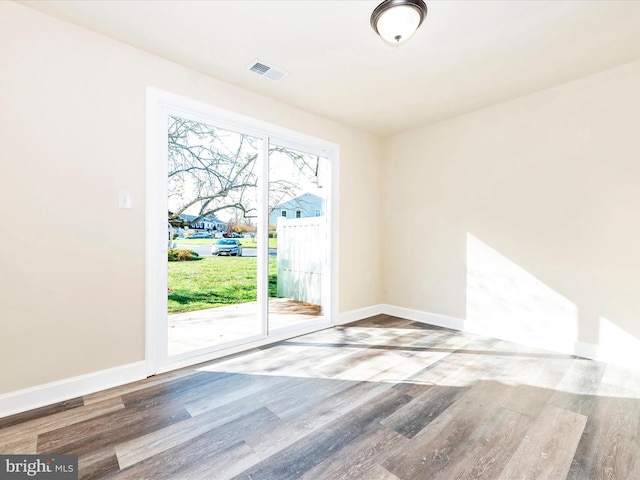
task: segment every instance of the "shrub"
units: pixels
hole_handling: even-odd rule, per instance
[[[186,261],[199,260],[200,258],[197,252],[191,250],[185,249],[181,249],[169,248],[168,251],[168,261]]]

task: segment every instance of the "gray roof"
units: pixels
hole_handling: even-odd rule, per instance
[[[226,222],[220,220],[215,217],[204,217],[200,220],[204,222],[221,223],[226,224]],[[180,218],[188,222],[191,222],[197,218],[199,218],[197,216],[193,215],[184,214],[180,214],[179,217]]]

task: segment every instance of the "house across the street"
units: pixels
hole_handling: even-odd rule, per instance
[[[198,232],[211,232],[220,231],[225,232],[228,228],[228,224],[220,220],[215,217],[205,217],[195,224],[191,224],[198,216],[192,215],[182,214],[178,216],[186,222],[188,222],[192,225],[185,230],[189,229]]]
[[[325,201],[322,197],[309,193],[305,194],[278,205],[274,208],[270,216],[269,225],[277,225],[278,217],[283,217],[288,219],[297,218],[317,217],[325,215]]]

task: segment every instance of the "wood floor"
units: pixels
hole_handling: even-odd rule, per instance
[[[0,453],[79,454],[81,479],[136,479],[332,479],[402,480],[461,479],[640,479],[640,376],[617,367],[380,315],[342,327],[334,328],[73,400],[0,420]]]

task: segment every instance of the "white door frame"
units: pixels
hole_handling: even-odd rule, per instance
[[[145,356],[148,376],[162,372],[205,361],[337,324],[338,286],[338,241],[339,145],[326,141],[154,88],[148,87],[147,92],[146,156],[146,256],[145,279]],[[258,258],[258,304],[263,322],[261,335],[199,353],[168,358],[167,349],[168,340],[167,315],[167,198],[167,161],[168,151],[166,137],[168,115],[175,115],[264,139],[258,165],[264,179],[268,173],[268,158],[269,140],[280,145],[325,157],[331,164],[331,183],[327,199],[327,211],[329,215],[328,276],[328,297],[325,311],[327,320],[324,325],[307,326],[303,325],[304,329],[288,330],[269,336],[267,330],[267,314],[268,302],[266,284],[268,266],[267,215],[259,215],[259,231],[265,238],[258,243],[262,251]],[[259,207],[261,212],[267,212],[268,188],[261,187],[259,191]]]

